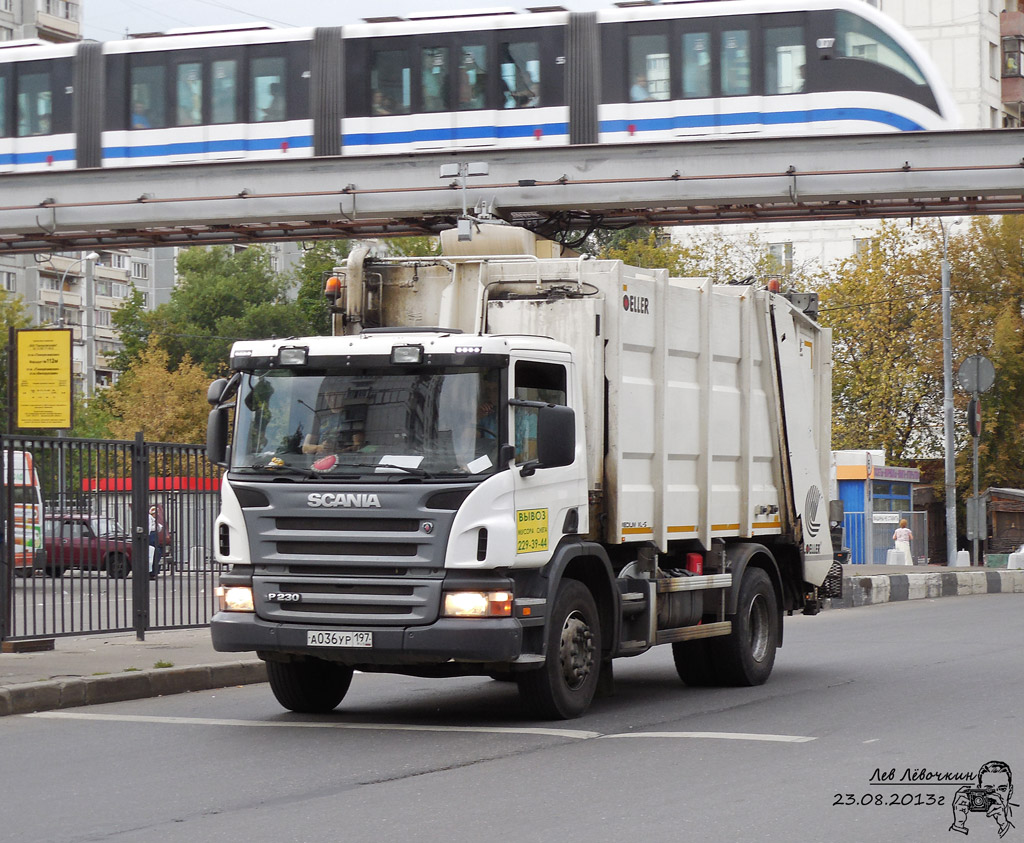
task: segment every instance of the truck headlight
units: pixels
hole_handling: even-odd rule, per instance
[[[512,613],[512,594],[508,591],[465,591],[463,592],[448,592],[444,594],[443,617],[510,617]]]
[[[254,612],[254,606],[252,589],[248,587],[231,586],[231,587],[218,586],[216,590],[220,610],[231,612]]]

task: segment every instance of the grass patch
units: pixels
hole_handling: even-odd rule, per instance
[[[161,660],[154,663],[154,668],[159,669],[170,668],[175,665],[171,662]]]

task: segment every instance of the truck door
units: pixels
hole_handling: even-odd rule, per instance
[[[513,406],[510,434],[515,449],[514,488],[516,527],[516,563],[544,564],[549,560],[560,537],[567,532],[575,532],[586,513],[580,510],[586,502],[583,460],[579,456],[572,465],[548,468],[539,467],[523,476],[522,469],[537,458],[537,407]],[[566,405],[571,394],[569,379],[571,370],[568,355],[548,353],[541,359],[519,359],[513,363],[511,374],[511,396],[517,400]],[[582,454],[581,437],[577,436],[577,453]]]

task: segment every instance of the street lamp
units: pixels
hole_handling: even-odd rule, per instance
[[[941,287],[942,319],[943,365],[943,396],[945,481],[946,539],[947,566],[954,566],[956,562],[956,510],[955,485],[954,416],[952,370],[951,310],[950,297],[950,270],[947,253],[947,230],[939,220],[942,237]],[[955,220],[950,227],[957,224],[960,220]]]
[[[82,257],[70,263],[64,271],[61,277],[59,285],[58,317],[57,321],[58,327],[64,328],[64,285],[67,277],[71,269],[77,264],[85,262],[95,261],[100,257],[98,253],[94,252],[90,252]]]

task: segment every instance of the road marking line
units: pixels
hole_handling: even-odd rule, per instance
[[[798,743],[814,741],[816,737],[783,735],[716,732],[642,732],[606,734],[591,731],[537,727],[488,727],[308,721],[255,721],[236,719],[104,714],[72,711],[46,711],[22,715],[37,718],[157,724],[270,728],[329,729],[376,731],[437,732],[550,736],[580,740],[623,738],[703,739]]]
[[[100,721],[186,725],[247,727],[270,728],[303,728],[427,732],[475,733],[496,734],[535,735],[570,738],[582,740],[603,737],[600,733],[588,731],[537,727],[487,727],[399,724],[296,721],[289,722],[159,716],[123,715],[61,711],[47,711],[23,715],[29,717],[52,719],[71,719]]]
[[[816,740],[815,737],[806,736],[742,733],[712,732],[637,732],[606,735],[601,737],[606,738],[667,738],[731,740],[794,743],[803,743]]]

